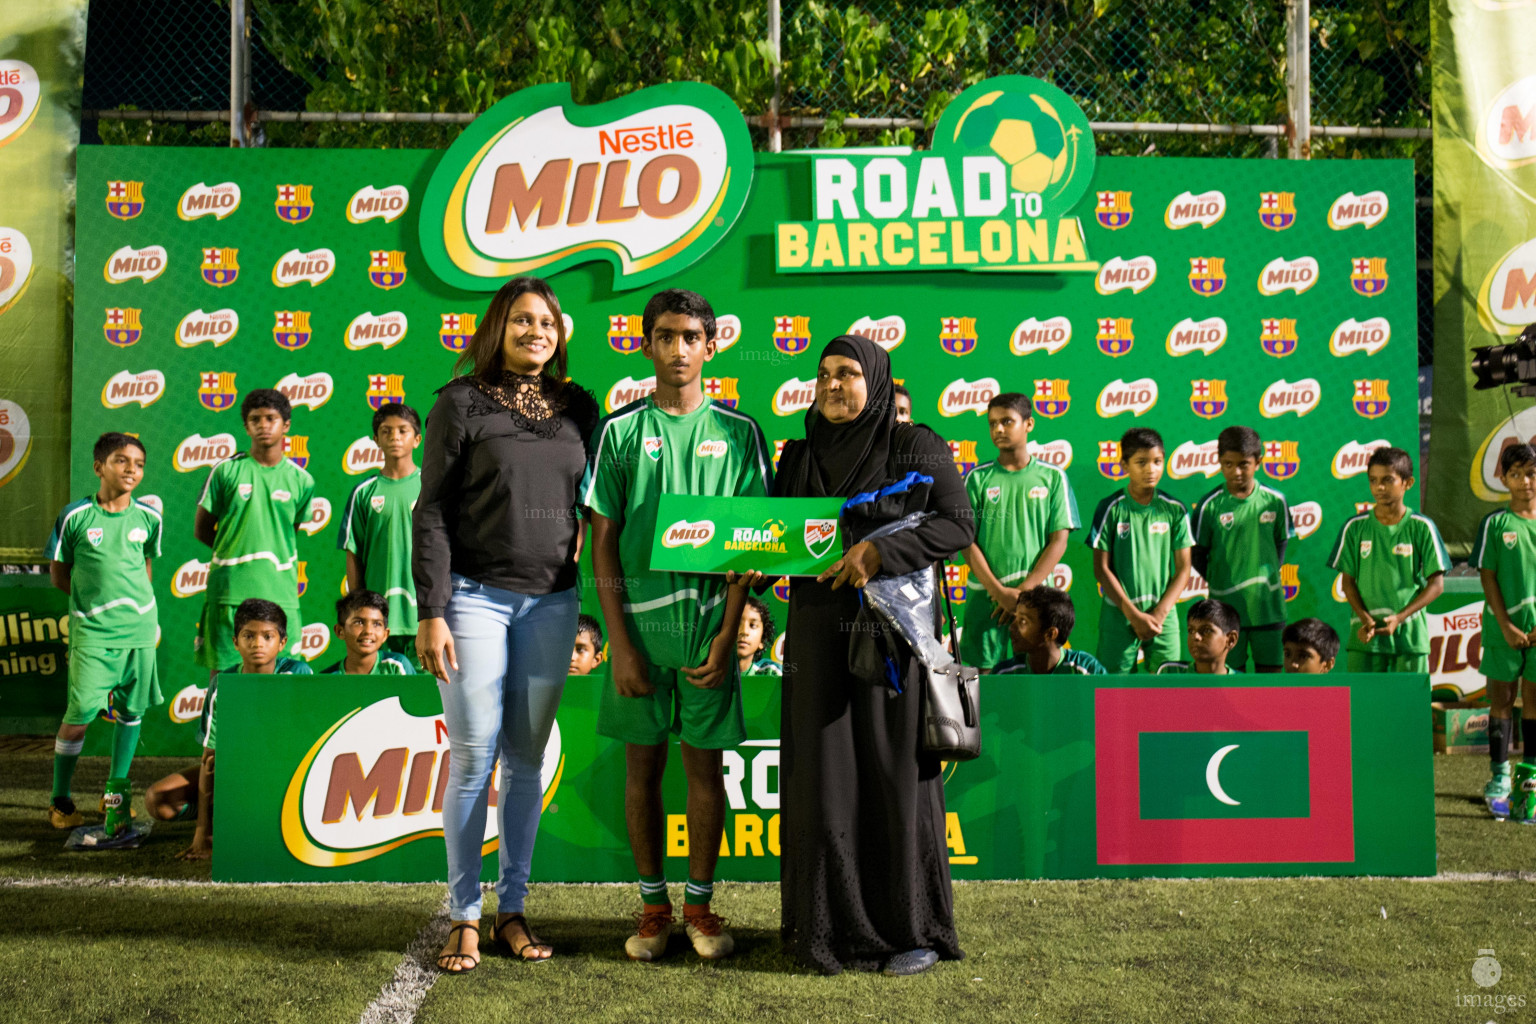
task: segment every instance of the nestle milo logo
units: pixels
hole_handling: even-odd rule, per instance
[[[421,246],[431,268],[450,285],[481,290],[498,289],[508,276],[529,273],[546,275],[576,264],[599,261],[612,264],[616,289],[636,288],[679,271],[703,256],[729,231],[746,201],[754,168],[749,132],[740,112],[724,92],[699,82],[674,82],[590,107],[574,103],[567,83],[532,86],[502,100],[471,124],[448,150],[429,182],[420,223]]]
[[[712,540],[715,532],[715,524],[709,520],[701,520],[697,522],[690,522],[686,520],[679,520],[665,529],[662,539],[663,547],[672,548],[686,546],[698,548]]]
[[[281,830],[286,848],[299,861],[315,867],[339,867],[371,859],[418,839],[442,836],[442,806],[451,768],[447,729],[441,716],[414,716],[405,711],[396,695],[346,714],[317,739],[293,773],[282,805]],[[541,779],[545,807],[552,800],[563,764],[558,722],[547,741]],[[496,813],[488,814],[483,838],[485,853],[497,848]],[[499,800],[493,777],[489,800],[493,808]]]

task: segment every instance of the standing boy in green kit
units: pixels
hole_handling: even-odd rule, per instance
[[[1239,640],[1225,663],[1241,672],[1251,651],[1256,672],[1280,672],[1284,658],[1281,638],[1285,622],[1284,589],[1279,576],[1287,541],[1295,535],[1288,504],[1282,492],[1258,483],[1255,477],[1263,452],[1260,436],[1248,426],[1233,426],[1220,431],[1216,445],[1224,484],[1198,499],[1192,511],[1194,546],[1192,553],[1192,566],[1206,578],[1210,597],[1232,606],[1240,620]]]
[[[994,397],[986,407],[990,436],[998,451],[997,460],[980,464],[967,475],[965,483],[976,523],[976,539],[962,554],[981,590],[972,589],[964,607],[960,654],[964,662],[988,671],[1009,657],[1009,624],[1020,594],[1046,582],[1067,548],[1070,531],[1082,527],[1075,499],[1065,472],[1029,454],[1027,445],[1034,426],[1033,407],[1028,396],[1011,391]]]
[[[314,485],[311,475],[284,456],[284,443],[291,421],[291,406],[286,396],[274,389],[257,389],[248,393],[241,406],[243,423],[252,447],[212,467],[200,497],[194,528],[194,536],[212,549],[195,660],[213,674],[240,659],[234,643],[236,608],[248,598],[271,600],[283,610],[295,655],[300,635],[296,536],[299,525],[308,520]]]
[[[1146,427],[1127,430],[1120,441],[1120,460],[1127,477],[1127,487],[1101,500],[1095,512],[1088,542],[1094,553],[1094,575],[1103,591],[1096,656],[1110,674],[1128,674],[1135,670],[1138,652],[1145,650],[1145,671],[1155,673],[1163,662],[1180,659],[1181,642],[1176,615],[1168,621],[1190,576],[1192,537],[1185,505],[1156,487],[1164,471],[1165,449],[1159,433]]]
[[[627,744],[626,821],[644,904],[637,931],[624,946],[630,959],[653,960],[663,955],[674,923],[664,873],[662,778],[671,734],[679,733],[688,791],[689,876],[684,911],[686,931],[698,954],[709,960],[729,955],[735,944],[710,906],[713,876],[724,827],[725,799],[721,752],[746,740],[735,647],[747,586],[719,577],[648,570],[656,528],[656,509],[661,495],[768,496],[770,463],[762,433],[752,418],[703,397],[702,368],[714,352],[715,318],[709,303],[696,293],[670,288],[652,297],[643,312],[643,351],[656,370],[656,391],[606,416],[597,429],[592,471],[583,501],[591,510],[594,575],[608,634],[612,684],[603,688],[597,731]]]
[[[1469,563],[1478,569],[1486,599],[1481,621],[1482,667],[1491,708],[1488,727],[1491,777],[1484,790],[1484,798],[1495,817],[1512,817],[1527,824],[1536,824],[1536,447],[1515,443],[1501,452],[1501,476],[1510,495],[1509,506],[1486,515],[1477,533]],[[1526,738],[1523,755],[1513,785],[1508,760],[1512,729],[1512,714],[1517,685],[1523,688]]]
[[[1437,528],[1429,518],[1406,507],[1403,494],[1414,484],[1412,460],[1405,450],[1391,446],[1373,450],[1367,468],[1375,508],[1345,521],[1328,564],[1341,573],[1343,590],[1358,623],[1346,640],[1346,670],[1352,672],[1428,672],[1429,636],[1424,609],[1443,592],[1443,575],[1451,564]]]
[[[415,589],[412,574],[412,513],[420,494],[421,477],[412,455],[421,442],[421,423],[417,411],[401,402],[382,405],[373,416],[373,436],[385,459],[381,472],[368,476],[355,487],[349,499],[339,528],[338,547],[346,551],[346,576],[349,592],[370,590],[383,595],[388,605],[386,649],[412,661],[418,624]]]
[[[100,436],[93,449],[93,468],[101,483],[96,494],[65,506],[46,545],[53,585],[69,593],[68,705],[56,737],[50,822],[55,828],[68,829],[84,823],[72,799],[71,783],[89,723],[108,705],[116,711],[110,771],[111,779],[126,779],[146,709],[164,702],[158,683],[155,646],[158,640],[157,607],[151,584],[151,559],[159,557],[162,516],[154,509],[131,496],[143,476],[146,452],[139,438],[111,431]]]

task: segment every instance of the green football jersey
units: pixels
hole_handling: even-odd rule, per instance
[[[1430,519],[1410,509],[1394,527],[1382,524],[1372,510],[1353,517],[1344,523],[1328,564],[1345,575],[1353,577],[1366,610],[1376,617],[1396,613],[1408,604],[1434,574],[1446,572],[1452,565],[1437,528]],[[1427,654],[1429,650],[1428,624],[1423,609],[1398,625],[1392,636],[1375,636],[1368,642],[1360,641],[1357,624],[1348,630],[1346,650],[1399,654]]]
[[[745,674],[749,676],[768,676],[781,677],[783,674],[781,666],[771,658],[765,656],[754,661],[750,668]]]
[[[1019,470],[1010,471],[991,461],[977,466],[964,478],[976,525],[976,542],[1000,583],[1014,586],[1025,578],[1054,531],[1079,529],[1082,525],[1073,492],[1064,472],[1036,457]]]
[[[1234,497],[1223,484],[1197,500],[1191,513],[1194,543],[1210,551],[1206,577],[1210,597],[1227,603],[1237,611],[1243,628],[1281,624],[1285,621],[1283,584],[1280,579],[1280,546],[1294,534],[1288,503],[1281,492],[1258,483],[1246,498]]]
[[[416,674],[416,670],[404,656],[398,653],[382,649],[378,651],[373,669],[367,675],[409,675]],[[321,674],[345,674],[345,654],[342,659],[323,671]]]
[[[1477,533],[1470,561],[1475,568],[1494,572],[1510,620],[1516,629],[1528,633],[1536,628],[1536,519],[1524,519],[1505,508],[1486,515]],[[1493,614],[1485,608],[1482,627],[1485,635],[1500,629]]]
[[[1184,504],[1159,489],[1148,505],[1142,505],[1131,497],[1126,489],[1102,499],[1095,512],[1088,540],[1091,549],[1108,552],[1110,568],[1133,605],[1141,611],[1148,611],[1160,601],[1174,574],[1174,553],[1193,546],[1189,518]],[[1104,612],[1121,615],[1106,593],[1102,602]]]
[[[1158,667],[1156,674],[1198,674],[1193,662],[1169,661]],[[1225,665],[1223,674],[1242,674],[1241,670]]]
[[[649,570],[659,497],[662,493],[721,496],[767,496],[770,491],[770,462],[762,433],[753,418],[710,400],[686,415],[669,415],[649,397],[631,403],[604,418],[597,428],[592,472],[581,502],[620,527],[619,552],[627,589],[624,610],[633,642],[651,665],[669,670],[701,665],[724,620],[725,576],[661,572]]]
[[[216,749],[216,707],[218,677],[227,674],[242,674],[242,666],[237,664],[220,672],[214,676],[207,689],[199,722],[199,739],[202,746],[208,749]],[[308,663],[300,659],[279,656],[276,661],[274,674],[313,675],[313,670]]]
[[[1062,649],[1060,658],[1055,666],[1045,674],[1084,675],[1096,675],[1107,674],[1106,670],[1099,660],[1087,651],[1069,647]],[[1023,675],[1034,674],[1031,668],[1027,657],[1015,657],[1000,664],[992,671],[995,675]]]
[[[388,627],[393,635],[415,634],[418,625],[416,596],[412,572],[412,513],[420,492],[420,468],[397,480],[378,474],[370,475],[355,487],[348,501],[338,537],[338,547],[354,554],[363,567],[365,587],[384,596],[388,604]]]
[[[207,601],[218,604],[237,604],[248,598],[265,598],[289,609],[297,603],[298,589],[296,532],[299,524],[307,521],[314,488],[312,475],[285,458],[274,467],[264,467],[244,452],[215,465],[210,472],[198,505],[218,520],[206,590]]]
[[[45,548],[48,559],[71,565],[69,606],[71,646],[82,649],[154,647],[158,639],[157,606],[145,562],[160,555],[162,514],[135,499],[121,513],[104,511],[93,496],[70,504],[61,512]]]

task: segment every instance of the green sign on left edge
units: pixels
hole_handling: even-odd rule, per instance
[[[611,263],[615,290],[629,290],[678,273],[704,255],[729,232],[745,204],[755,167],[749,131],[740,111],[723,91],[699,82],[678,82],[645,89],[608,102],[583,107],[573,101],[567,82],[535,86],[506,97],[473,122],[448,149],[428,184],[420,221],[420,241],[429,266],[445,283],[465,289],[496,290],[510,277],[526,273],[544,276],[585,262]]]
[[[835,562],[843,554],[839,516],[843,498],[751,498],[663,494],[659,502],[651,565],[652,570],[698,573],[757,570],[769,576],[814,576]]]

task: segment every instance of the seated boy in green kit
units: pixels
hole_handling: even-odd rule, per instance
[[[1240,670],[1227,666],[1227,659],[1240,643],[1240,620],[1237,610],[1224,602],[1213,599],[1204,599],[1191,606],[1187,619],[1187,639],[1190,661],[1166,662],[1158,669],[1158,674],[1239,674]]]
[[[1310,674],[1326,674],[1333,671],[1340,643],[1337,633],[1331,626],[1317,618],[1304,618],[1288,624],[1283,633],[1284,666],[1287,673]]]
[[[390,605],[380,593],[366,589],[350,593],[336,603],[337,617],[336,634],[343,641],[345,652],[343,658],[321,674],[404,675],[416,674],[417,670],[403,655],[383,648],[390,636],[389,619]]]
[[[1009,618],[1009,631],[1014,656],[998,665],[993,674],[1106,674],[1104,667],[1094,656],[1080,649],[1064,647],[1075,625],[1075,611],[1069,595],[1059,589],[1041,585],[1021,592],[1013,614]]]

